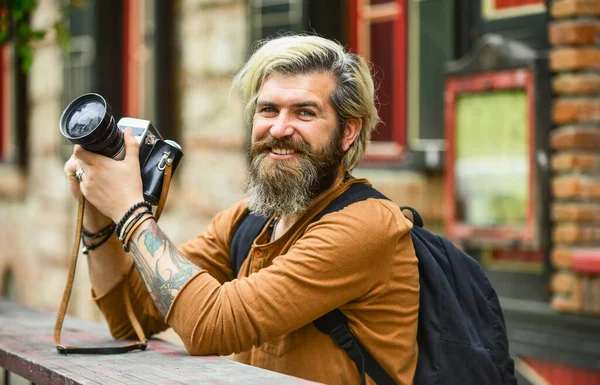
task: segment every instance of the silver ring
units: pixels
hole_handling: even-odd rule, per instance
[[[82,182],[82,178],[84,171],[84,169],[82,168],[80,168],[76,171],[75,176],[80,183]]]

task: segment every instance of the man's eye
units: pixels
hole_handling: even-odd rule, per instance
[[[314,117],[315,115],[313,111],[309,110],[300,110],[300,115],[304,117]]]
[[[262,107],[259,112],[264,113],[275,113],[276,111],[274,107]]]

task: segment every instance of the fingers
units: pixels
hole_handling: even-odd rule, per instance
[[[131,129],[132,128],[126,128],[124,135],[126,150],[125,160],[128,162],[139,162],[139,144],[135,138]]]
[[[91,152],[86,150],[80,145],[75,145],[74,148],[73,154],[76,158],[78,160],[83,163],[87,165],[93,165],[97,163],[103,159],[101,158],[106,158],[105,156]]]

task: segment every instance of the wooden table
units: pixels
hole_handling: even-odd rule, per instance
[[[191,357],[182,346],[159,340],[150,340],[148,350],[112,355],[59,355],[53,342],[53,330],[56,314],[27,309],[16,303],[0,300],[0,367],[23,377],[39,385],[60,383],[67,384],[215,384],[223,385],[230,384],[271,384],[275,385],[310,384],[316,383],[238,363],[229,359],[213,356]],[[68,345],[118,345],[124,343],[113,339],[104,325],[67,317],[63,329],[63,344]]]

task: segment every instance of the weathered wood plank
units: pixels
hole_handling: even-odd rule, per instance
[[[140,384],[215,384],[306,385],[316,383],[237,363],[229,359],[213,356],[195,357],[189,356],[183,347],[160,340],[150,340],[148,350],[116,355],[77,355],[61,356],[56,350],[52,337],[56,314],[27,309],[18,304],[0,300],[0,367],[17,374],[39,385],[60,383],[77,385],[82,384],[88,385],[111,384],[119,385]],[[68,345],[91,346],[117,346],[125,343],[112,339],[104,325],[67,317],[63,331],[63,344]]]

